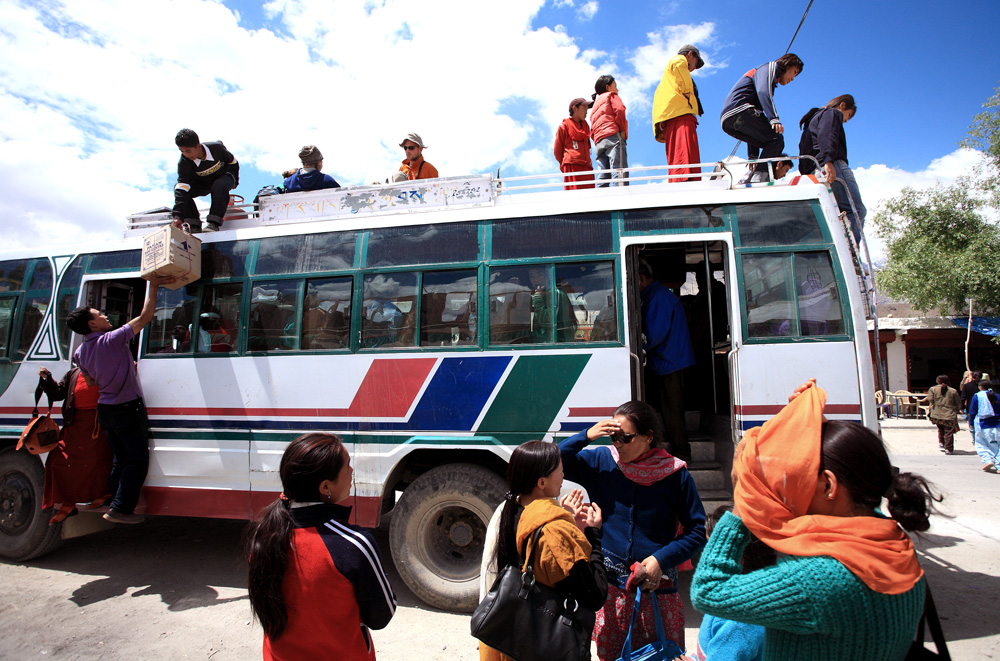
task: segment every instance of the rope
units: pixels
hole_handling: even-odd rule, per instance
[[[788,46],[784,54],[788,54],[788,53],[808,14],[814,0],[810,0],[807,6]],[[732,158],[735,154],[742,142],[738,140],[735,145],[728,158]]]

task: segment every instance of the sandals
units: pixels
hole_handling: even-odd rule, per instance
[[[87,510],[92,510],[97,509],[106,505],[112,500],[113,496],[108,494],[95,499],[87,506]]]
[[[78,511],[76,507],[71,505],[63,505],[49,521],[49,525],[52,525],[63,522],[66,518],[78,514]]]

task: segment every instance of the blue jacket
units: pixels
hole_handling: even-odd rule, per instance
[[[985,404],[988,396],[987,391],[979,391],[976,395],[971,398],[968,408],[968,414],[967,418],[970,424],[974,424],[977,429],[988,429],[1000,427],[1000,411],[994,410],[995,415],[987,417],[984,415],[979,415],[986,409]]]
[[[331,176],[324,174],[319,170],[313,169],[306,171],[299,169],[292,175],[284,180],[284,186],[287,192],[293,192],[315,190],[340,187],[339,183]]]
[[[727,96],[722,109],[720,121],[745,110],[756,108],[762,112],[772,125],[781,123],[773,101],[773,94],[777,84],[777,63],[772,61],[748,71],[742,76],[738,80]]]
[[[799,155],[813,155],[821,166],[839,160],[848,163],[846,139],[846,135],[843,126],[843,114],[838,108],[823,108],[815,113],[803,130],[799,145]],[[802,174],[811,174],[814,169],[812,162],[804,159],[800,161],[799,169]]]
[[[641,303],[644,331],[646,339],[643,347],[654,372],[659,375],[667,375],[695,364],[695,359],[686,319],[681,302],[675,294],[659,282],[654,282],[641,292]]]
[[[607,445],[585,449],[589,442],[585,430],[559,443],[566,478],[585,487],[590,497],[602,510],[604,560],[608,581],[624,590],[632,562],[643,560],[651,555],[657,559],[666,577],[676,582],[676,567],[693,556],[706,544],[705,513],[694,481],[686,467],[647,487],[631,481],[619,469]],[[662,593],[677,592],[675,587],[658,591]],[[678,521],[684,529],[678,535]]]

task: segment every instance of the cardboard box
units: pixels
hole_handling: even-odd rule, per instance
[[[201,240],[169,224],[144,237],[141,264],[141,277],[148,280],[155,276],[175,276],[175,282],[163,286],[174,291],[201,278]]]

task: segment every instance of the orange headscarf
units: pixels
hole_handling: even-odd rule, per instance
[[[894,520],[868,516],[843,517],[807,514],[819,477],[822,419],[826,393],[811,381],[803,392],[763,426],[749,430],[737,450],[735,469],[738,479],[734,495],[740,516],[749,530],[773,549],[792,556],[830,556],[842,563],[871,589],[883,594],[901,594],[912,588],[923,575],[911,541]]]

